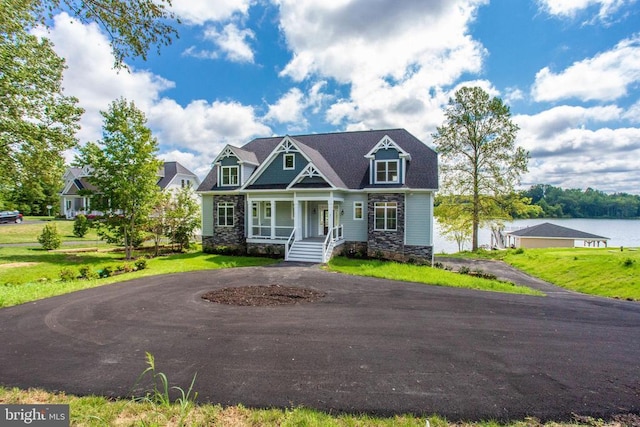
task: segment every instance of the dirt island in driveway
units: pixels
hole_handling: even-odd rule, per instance
[[[267,306],[286,305],[311,302],[317,301],[325,296],[325,293],[305,288],[278,285],[229,287],[209,292],[202,296],[203,299],[216,303],[240,306]]]

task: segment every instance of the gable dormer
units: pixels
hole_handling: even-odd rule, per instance
[[[217,171],[217,187],[224,188],[232,188],[242,186],[251,175],[258,165],[258,162],[254,154],[233,146],[227,145],[216,158],[213,163]]]
[[[370,178],[369,182],[371,185],[384,184],[404,185],[406,176],[407,164],[411,159],[410,154],[403,149],[388,136],[386,134],[365,156],[370,162]]]

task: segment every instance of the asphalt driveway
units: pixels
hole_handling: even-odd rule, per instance
[[[194,374],[200,401],[256,407],[290,407],[300,405],[329,411],[368,412],[383,415],[398,413],[440,414],[451,419],[520,419],[528,415],[548,419],[568,419],[572,413],[600,416],[640,411],[640,304],[569,294],[545,297],[522,296],[446,288],[342,275],[310,267],[280,265],[272,267],[246,268],[178,274],[141,279],[97,288],[0,310],[0,383],[5,386],[38,387],[76,394],[128,395],[138,375],[145,369],[145,351],[154,354],[159,370],[167,374],[172,384],[187,388]],[[203,293],[224,287],[261,284],[295,285],[322,290],[328,295],[320,301],[303,305],[272,307],[234,307],[210,303],[200,298]]]

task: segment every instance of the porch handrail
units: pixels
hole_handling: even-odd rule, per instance
[[[330,257],[334,247],[336,241],[343,239],[343,225],[341,224],[338,226],[330,228],[332,229],[328,232],[323,245],[323,263],[327,262]]]
[[[295,228],[294,228],[291,233],[285,245],[285,260],[288,260],[290,250],[293,244],[295,233]]]

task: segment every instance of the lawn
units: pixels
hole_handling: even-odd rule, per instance
[[[533,295],[544,295],[540,292],[530,288],[496,280],[489,280],[461,274],[430,267],[375,260],[366,260],[350,259],[343,257],[337,257],[330,260],[327,269],[346,274],[374,277],[386,279],[422,283],[432,285],[454,287],[488,291]]]
[[[624,425],[623,423],[589,419],[567,423],[548,422],[543,424],[532,418],[505,424],[501,424],[494,421],[478,422],[459,422],[451,423],[439,416],[421,417],[410,415],[399,415],[387,418],[376,417],[364,414],[358,415],[343,414],[339,415],[328,414],[308,408],[294,407],[287,409],[250,409],[240,405],[225,407],[210,404],[194,405],[192,401],[184,405],[175,402],[170,404],[160,404],[151,401],[137,402],[131,399],[113,400],[97,396],[86,396],[80,397],[34,389],[28,391],[0,387],[0,404],[70,404],[71,426],[91,426],[102,427],[106,425],[137,426],[151,425],[156,426],[211,426],[215,425],[244,427],[278,426],[357,427],[371,426],[392,427],[422,427],[426,425],[434,427],[569,427],[588,426],[611,427]]]
[[[91,273],[96,274],[107,267],[113,270],[124,267],[131,270],[135,263],[124,261],[122,252],[102,251],[76,252],[70,247],[67,252],[48,252],[37,248],[5,247],[0,249],[0,307],[5,307],[84,289],[141,277],[198,270],[264,265],[273,263],[275,260],[264,258],[226,256],[195,252],[158,257],[147,260],[147,269],[99,279],[61,281],[61,273],[63,269],[69,270],[77,276],[81,267],[87,267]]]
[[[618,249],[576,248],[547,248],[545,249],[531,249],[500,251],[482,251],[477,254],[469,253],[459,254],[455,256],[474,257],[500,259],[511,265],[532,275],[565,288],[583,293],[607,297],[640,301],[640,251],[626,248],[623,252]]]
[[[35,217],[26,217],[27,222],[20,224],[6,224],[0,225],[0,244],[27,243],[39,244],[37,239],[46,224],[55,224],[59,233],[62,237],[62,241],[83,241],[93,245],[101,243],[94,229],[90,229],[84,238],[78,238],[73,235],[73,229],[74,221],[68,220],[57,220],[51,221],[38,219]],[[35,219],[36,222],[30,222]]]

